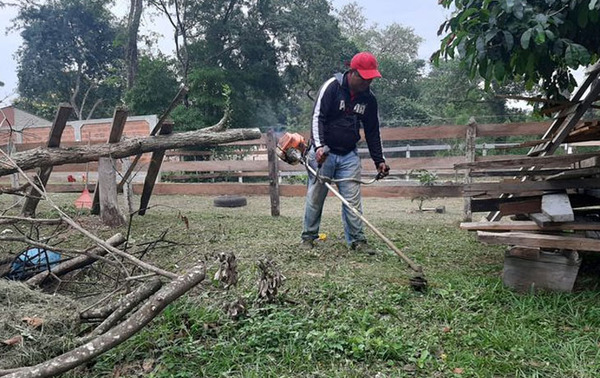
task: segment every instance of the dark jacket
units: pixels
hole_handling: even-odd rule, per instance
[[[380,163],[385,161],[383,154],[379,126],[378,105],[375,97],[371,91],[359,94],[352,99],[350,93],[347,81],[347,74],[338,73],[323,84],[315,102],[311,123],[311,142],[315,148],[327,145],[334,154],[344,155],[354,150],[360,138],[359,130],[362,123],[370,155],[376,166]]]

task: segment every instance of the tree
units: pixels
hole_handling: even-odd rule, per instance
[[[442,58],[459,58],[470,71],[472,75],[478,74],[485,79],[488,85],[494,81],[501,82],[523,80],[529,90],[539,82],[543,92],[549,99],[564,100],[577,84],[569,70],[595,63],[599,59],[600,45],[600,2],[596,0],[520,0],[500,1],[478,0],[441,0],[440,4],[448,9],[453,5],[456,9],[451,18],[442,24],[438,33],[444,36],[439,50],[431,58],[436,63]]]
[[[175,71],[173,62],[162,56],[155,57],[147,56],[142,56],[139,60],[139,66],[137,75],[132,87],[125,93],[124,100],[128,107],[131,115],[161,114],[170,104],[177,92],[178,88],[178,82]]]
[[[296,104],[305,93],[315,91],[325,78],[351,56],[349,45],[341,36],[335,19],[329,14],[331,9],[327,0],[288,0],[272,1],[226,0],[217,1],[152,0],[151,4],[169,18],[174,28],[174,36],[177,48],[178,72],[183,81],[190,89],[187,100],[187,107],[174,110],[173,117],[181,117],[187,121],[194,120],[194,127],[211,124],[222,115],[222,106],[225,100],[222,94],[224,85],[231,89],[230,99],[233,112],[233,123],[245,127],[274,125],[288,122],[287,116],[297,111]],[[294,108],[290,111],[282,111],[282,106]]]
[[[112,24],[113,17],[107,9],[110,0],[54,0],[40,5],[29,3],[21,8],[15,22],[15,28],[22,29],[23,44],[18,51],[18,69],[20,105],[33,110],[54,109],[59,102],[68,102],[73,108],[78,119],[90,118],[94,116],[109,116],[119,100],[122,90],[121,60],[122,52],[116,47],[115,40],[118,29]],[[46,116],[52,115],[41,113]]]
[[[140,21],[143,9],[143,0],[130,0],[130,6],[127,21],[127,43],[125,51],[125,62],[127,69],[127,89],[131,89],[133,87],[138,71],[138,49],[137,44]]]

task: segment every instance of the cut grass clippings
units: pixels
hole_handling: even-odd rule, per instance
[[[153,196],[153,204],[163,206],[151,208],[145,216],[133,218],[132,236],[138,243],[157,238],[167,228],[167,239],[181,244],[149,253],[145,258],[167,269],[180,270],[193,265],[198,258],[208,261],[208,278],[217,270],[216,256],[223,252],[236,254],[240,281],[237,286],[226,290],[208,279],[168,308],[141,332],[125,343],[99,358],[97,362],[70,374],[74,376],[114,376],[188,377],[211,376],[277,377],[404,377],[595,377],[600,375],[600,300],[596,286],[581,287],[574,293],[518,294],[502,286],[501,276],[504,248],[484,245],[476,241],[475,235],[459,229],[462,206],[461,199],[432,201],[428,206],[445,205],[447,213],[416,212],[416,204],[404,199],[364,199],[365,217],[424,268],[430,287],[426,293],[415,292],[408,286],[411,270],[372,233],[367,231],[369,241],[381,252],[375,256],[360,255],[348,250],[343,241],[339,202],[334,198],[327,199],[321,231],[327,235],[312,252],[299,249],[304,198],[281,198],[281,217],[271,217],[269,197],[248,197],[248,206],[240,208],[213,208],[211,197],[179,197]],[[257,260],[265,257],[275,263],[286,279],[277,301],[266,303],[257,299]],[[245,300],[247,313],[237,321],[227,317],[227,305],[239,299]]]

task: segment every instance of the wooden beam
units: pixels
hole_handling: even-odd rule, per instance
[[[540,197],[530,199],[505,203],[501,203],[499,206],[500,215],[503,216],[518,214],[527,214],[539,212],[541,211],[541,206],[542,202]]]
[[[578,230],[600,230],[600,222],[577,222],[555,223],[546,227],[541,227],[533,221],[506,221],[486,222],[464,222],[460,224],[460,228],[469,231],[555,231]]]
[[[162,149],[153,152],[152,155],[145,179],[140,202],[140,208],[138,212],[139,215],[145,215],[146,210],[150,200],[154,186],[158,177],[164,156],[166,150]],[[161,128],[160,127],[159,135],[168,135],[172,133],[173,129],[173,123],[170,121],[164,121]]]
[[[562,249],[582,251],[589,251],[600,252],[600,240],[581,237],[575,237],[517,232],[498,233],[483,231],[477,231],[478,240],[489,244],[510,245],[516,245],[524,247]]]
[[[508,182],[492,183],[476,183],[465,185],[464,190],[465,194],[469,195],[473,193],[486,193],[489,195],[493,194],[506,193],[520,194],[537,191],[547,191],[571,189],[573,188],[580,189],[587,189],[600,188],[600,178],[587,178],[585,179],[559,180],[545,181],[530,181],[516,182],[512,181]]]
[[[499,169],[515,167],[532,166],[537,167],[564,166],[570,169],[570,165],[587,159],[600,156],[600,153],[595,152],[593,153],[576,154],[552,156],[532,157],[525,157],[518,155],[512,158],[505,157],[500,160],[495,160],[479,161],[472,163],[459,163],[454,165],[454,169]]]
[[[67,121],[72,111],[72,106],[66,103],[60,104],[51,128],[47,145],[48,148],[56,148],[60,146],[60,141]],[[34,217],[36,208],[41,198],[39,193],[32,187],[28,192],[28,196],[24,203],[20,214],[25,217]],[[36,183],[43,188],[47,184],[54,165],[47,164],[49,165],[37,165],[40,167],[37,172]]]

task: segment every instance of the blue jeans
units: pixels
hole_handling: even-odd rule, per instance
[[[320,225],[324,202],[328,192],[328,188],[309,173],[309,175],[302,235],[302,240],[312,240],[317,239]],[[361,173],[361,162],[356,149],[345,155],[329,154],[319,171],[319,175],[333,179],[354,178],[359,180]],[[358,241],[366,241],[364,233],[362,220],[342,203],[342,220],[344,227],[345,240],[349,245]],[[336,184],[339,192],[348,202],[362,214],[362,205],[360,183],[353,181],[343,181]],[[315,151],[311,148],[307,156],[307,162],[313,169],[317,170],[317,164],[315,160]]]

